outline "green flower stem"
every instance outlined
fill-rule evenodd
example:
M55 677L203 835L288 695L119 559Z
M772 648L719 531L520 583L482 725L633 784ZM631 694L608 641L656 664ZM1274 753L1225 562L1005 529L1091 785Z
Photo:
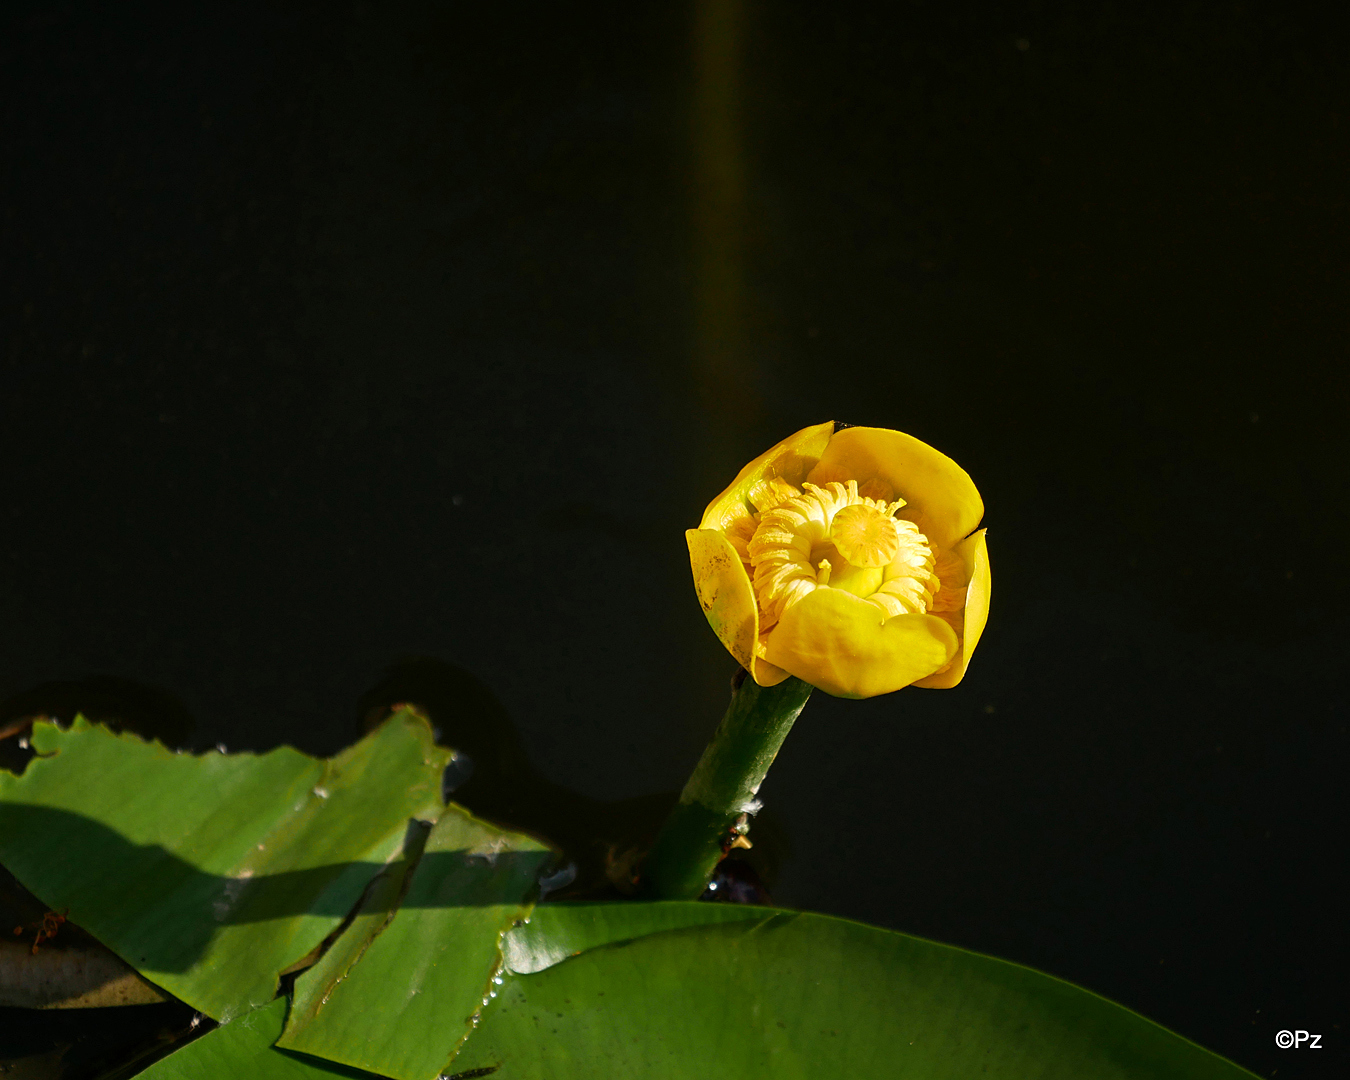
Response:
M679 802L665 822L642 868L641 892L653 899L698 899L735 836L734 827L750 807L778 751L814 687L792 676L774 687L759 687L742 669L734 679L731 703L681 794Z

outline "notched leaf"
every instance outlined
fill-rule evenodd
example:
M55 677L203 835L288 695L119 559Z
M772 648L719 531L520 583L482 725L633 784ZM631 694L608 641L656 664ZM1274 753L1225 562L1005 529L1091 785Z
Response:
M0 825L8 868L52 909L69 908L74 919L132 966L171 993L220 1021L274 997L279 976L317 948L346 919L372 879L402 847L409 819L440 813L439 778L449 752L436 748L426 721L403 713L330 761L318 761L285 746L263 754L178 754L130 735L117 735L78 719L67 731L38 723L33 737L39 751L60 751L60 758L31 761L22 778L0 774Z
M296 979L293 1009L279 1047L310 1053L402 1080L423 1080L440 1072L466 1034L501 976L501 939L506 930L528 913L540 870L556 857L553 851L531 837L503 831L452 805L447 807L428 836L421 857L407 875L402 901L385 905L375 898L316 966Z

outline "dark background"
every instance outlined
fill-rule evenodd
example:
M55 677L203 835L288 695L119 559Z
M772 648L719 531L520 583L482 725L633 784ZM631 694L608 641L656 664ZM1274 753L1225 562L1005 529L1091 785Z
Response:
M400 656L448 658L482 678L514 717L536 768L582 794L610 800L678 788L721 711L732 667L693 600L682 532L745 461L797 428L829 418L911 431L965 465L984 493L995 582L991 623L963 685L854 703L814 697L763 790L792 847L774 898L1001 955L1086 985L1269 1077L1333 1075L1345 1063L1344 830L1347 620L1347 35L1319 7L1272 3L894 5L722 4L72 4L9 4L0 25L0 697L101 672L169 694L195 722L190 745L331 752L358 737L357 701ZM1325 1051L1276 1051L1279 1028L1320 1031Z

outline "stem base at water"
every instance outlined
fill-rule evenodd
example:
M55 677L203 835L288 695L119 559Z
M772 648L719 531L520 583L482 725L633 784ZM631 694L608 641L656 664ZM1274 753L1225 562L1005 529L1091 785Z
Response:
M730 705L655 842L642 870L641 893L654 899L698 899L735 836L733 830L742 814L752 813L757 792L778 751L814 688L793 676L773 687L760 687L742 671L737 676Z

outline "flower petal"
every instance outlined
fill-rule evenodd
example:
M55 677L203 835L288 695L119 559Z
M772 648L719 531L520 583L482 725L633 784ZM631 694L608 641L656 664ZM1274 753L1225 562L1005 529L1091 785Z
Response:
M991 578L985 536L987 530L982 529L957 545L953 550L962 560L969 583L965 605L961 613L963 620L960 649L947 670L918 681L914 685L926 688L951 688L962 680L970 658L978 644L987 620L990 597Z
M955 632L940 618L919 614L900 615L884 621L879 608L843 591L823 586L789 607L767 638L766 658L772 663L832 695L851 698L865 698L892 692L932 674L951 660L959 646Z
M835 427L832 421L803 429L779 443L744 467L730 486L709 504L700 523L700 529L720 529L748 513L746 496L753 485L762 480L780 476L795 486L799 486L824 452Z
M914 522L934 546L950 549L977 527L984 514L982 499L969 475L950 458L915 437L889 429L853 427L835 433L806 480L819 486L834 481L857 480L861 485L877 477L887 482L908 505L896 515Z
M753 668L755 644L758 634L758 614L751 583L739 556L725 536L713 529L686 530L695 586L699 601L711 627L736 660L749 671Z
M790 673L768 662L763 658L755 656L754 666L750 669L751 676L760 687L769 687L777 685L790 677Z

